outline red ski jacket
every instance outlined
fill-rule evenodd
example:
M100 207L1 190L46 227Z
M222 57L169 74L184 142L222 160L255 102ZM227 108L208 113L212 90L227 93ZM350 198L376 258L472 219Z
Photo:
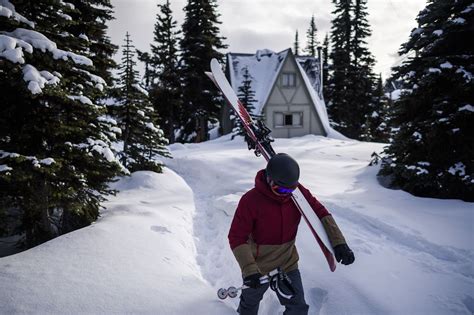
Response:
M260 170L257 174L255 180L255 187L243 195L236 210L228 236L230 246L245 276L258 272L264 274L278 267L291 271L297 268L298 255L294 244L301 215L290 196L279 196L273 193L267 183L264 170ZM327 218L331 220L321 220L334 222L327 209L304 187L300 183L299 188L317 215L320 219ZM338 239L336 243L343 243L343 239ZM326 229L331 240L330 230Z

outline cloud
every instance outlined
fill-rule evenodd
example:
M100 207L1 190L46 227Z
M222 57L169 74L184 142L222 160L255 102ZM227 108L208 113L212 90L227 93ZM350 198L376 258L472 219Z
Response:
M314 14L319 32L319 40L322 41L326 33L330 31L332 16L334 7L331 0L218 0L218 7L221 23L220 28L222 35L227 38L225 42L229 45L228 51L253 53L258 49L268 48L277 52L293 46L295 31L299 30L300 47L304 48L306 44L306 32L312 15ZM391 66L399 59L397 52L401 44L407 40L412 28L416 26L415 19L418 13L426 4L426 0L369 0L368 4L369 12L369 19L373 33L368 42L370 50L376 57L377 63L374 69L376 73L382 72L385 79L389 75ZM158 10L156 5L165 1L145 0L112 0L115 10L115 19L109 23L109 34L115 44L122 44L126 31L130 32L137 48L144 50L149 50L149 45L153 38L153 27ZM180 27L184 19L184 10L187 0L171 0L171 6L175 19ZM120 54L116 55L115 60L120 61Z

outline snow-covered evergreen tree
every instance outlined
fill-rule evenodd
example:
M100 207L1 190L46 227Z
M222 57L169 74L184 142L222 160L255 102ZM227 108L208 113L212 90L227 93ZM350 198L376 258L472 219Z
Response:
M173 18L169 0L162 5L158 5L159 11L156 18L154 33L154 41L151 46L150 65L153 75L153 81L149 89L151 99L155 109L159 115L159 123L163 127L166 137L170 143L175 143L175 132L179 127L183 111L180 76L178 65L178 36L180 32L176 28L176 22Z
M55 236L89 224L98 217L100 205L106 195L113 192L108 187L108 183L119 173L121 166L114 156L110 143L117 138L114 123L104 118L105 108L92 102L93 96L101 91L103 79L91 73L96 70L91 59L68 50L51 39L60 40L74 22L65 12L72 6L61 1L14 1L2 0L0 15L0 128L0 204L4 211L18 214L21 224L16 232L23 235L24 245L31 247Z
M474 108L472 103L474 99L474 57L472 41L474 37L474 5L469 0L457 0L435 1L431 0L416 18L420 26L413 30L408 41L401 46L400 54L415 55L396 69L396 76L404 80L404 88L401 97L394 105L393 114L393 121L399 128L391 144L385 151L387 156L380 173L391 177L392 184L416 195L444 198L458 198L470 201L474 201L474 135L472 127L474 119Z
M188 0L185 10L185 20L182 27L183 36L180 43L182 57L181 61L183 92L183 119L178 141L185 142L195 141L199 142L207 140L209 126L218 122L219 115L222 102L217 90L211 81L204 73L209 70L209 62L213 57L222 62L223 54L219 51L227 47L223 42L224 38L219 35L219 17L216 0Z
M70 16L74 22L69 25L63 35L67 40L74 39L79 42L79 46L75 46L68 47L72 51L88 57L94 61L95 74L99 76L105 80L110 87L113 83L112 74L112 69L116 68L116 63L112 58L118 47L111 43L109 36L107 36L107 22L113 19L111 0L68 0L65 5L65 9L64 14Z
M395 102L399 99L401 92L402 81L394 77L393 75L397 75L393 72L392 72L391 76L385 80L385 83L383 88L385 92L384 107L384 122L381 127L384 128L384 133L386 134L388 143L392 142L399 129L399 125L395 121L396 119L394 102Z
M388 100L385 96L382 77L380 74L377 80L375 88L372 94L372 99L369 105L368 110L365 117L365 121L364 125L365 127L362 131L361 139L367 141L387 142L389 137L388 116Z
M136 71L135 50L129 35L127 32L123 49L122 63L119 68L120 70L120 81L117 87L118 95L118 103L113 108L113 112L118 121L122 131L123 150L121 154L121 161L130 171L147 170L158 172L162 171L162 164L157 158L159 155L169 157L169 153L165 146L169 142L164 138L163 131L155 124L157 119L154 109L148 98L148 92L141 87L138 82L138 71Z
M310 25L307 31L307 45L305 51L306 52L311 56L316 56L317 52L318 43L317 36L317 28L314 15L312 15L312 17L310 21Z
M237 95L239 99L247 110L252 118L252 119L257 120L262 118L258 117L254 114L255 108L253 104L257 101L255 98L255 91L251 88L252 81L252 77L249 71L248 66L244 66L246 67L242 69L243 77L242 85L238 87ZM246 134L245 130L241 122L238 118L234 116L233 123L235 127L234 128L233 134L238 135L245 136Z

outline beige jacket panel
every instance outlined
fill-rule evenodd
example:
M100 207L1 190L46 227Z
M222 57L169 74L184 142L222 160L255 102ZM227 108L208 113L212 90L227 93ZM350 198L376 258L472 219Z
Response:
M323 217L321 221L325 229L331 244L333 248L337 246L337 245L346 244L346 241L343 235L331 214L327 216Z
M271 271L279 267L288 272L297 269L299 257L295 244L295 240L279 245L258 245L249 239L249 243L238 246L233 250L234 255L238 261L244 277L258 272L262 274L267 274Z

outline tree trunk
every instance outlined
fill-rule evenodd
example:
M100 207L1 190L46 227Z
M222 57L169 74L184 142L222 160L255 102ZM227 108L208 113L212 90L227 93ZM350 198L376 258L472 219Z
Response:
M196 141L197 143L207 141L208 139L207 121L206 116L199 116L197 120L197 125L198 123L197 130L197 134Z

